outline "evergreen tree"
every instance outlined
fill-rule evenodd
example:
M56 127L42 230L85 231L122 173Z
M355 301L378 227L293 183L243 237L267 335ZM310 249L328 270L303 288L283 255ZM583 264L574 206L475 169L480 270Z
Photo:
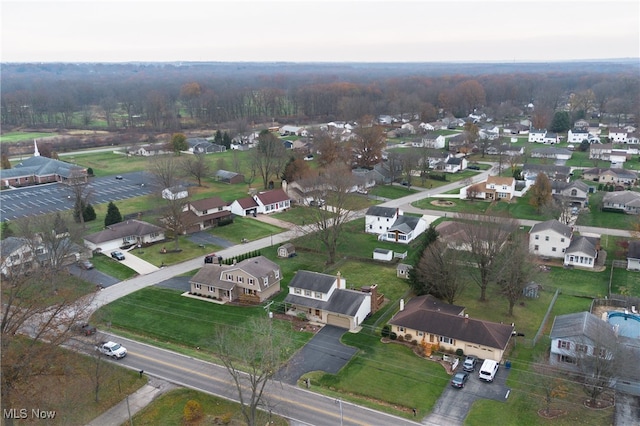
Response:
M214 138L214 143L220 145L222 145L223 141L223 137L221 131L219 130L217 130L215 135Z
M83 216L84 222L95 220L97 216L95 211L92 205L88 204L84 209L83 212Z
M105 227L121 222L122 222L123 218L117 206L112 202L108 203L107 213L105 219Z
M231 140L232 142L230 135L225 131L223 135L223 144L227 149L231 149Z
M568 131L571 127L571 121L569 113L566 111L557 111L554 115L550 129L551 131L556 132L564 132Z

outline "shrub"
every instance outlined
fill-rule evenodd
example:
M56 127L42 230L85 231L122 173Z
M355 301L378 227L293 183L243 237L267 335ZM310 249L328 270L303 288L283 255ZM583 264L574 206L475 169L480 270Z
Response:
M464 351L460 348L458 348L455 352L457 356L461 356L460 357L464 355Z
M307 319L306 314L302 312L301 312L297 314L296 317L301 320L306 321Z
M414 337L410 334L405 334L404 339L409 342L411 342L413 338Z
M203 414L202 407L200 403L194 400L189 400L185 405L183 412L183 418L186 423L191 423L196 421L202 418Z
M396 340L398 336L397 335L395 332L391 332L389 336L391 340Z
M399 342L403 342L404 341L404 337L403 335L399 335L398 334L397 339Z
M388 325L383 326L382 330L381 331L381 336L384 337L389 337L391 333L391 329L390 325L386 324Z

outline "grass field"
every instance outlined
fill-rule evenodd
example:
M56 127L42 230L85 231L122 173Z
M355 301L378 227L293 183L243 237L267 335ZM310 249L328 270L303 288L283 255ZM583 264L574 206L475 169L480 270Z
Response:
M40 138L53 137L57 135L56 133L38 132L8 132L0 136L0 143L12 143L16 142L27 141Z

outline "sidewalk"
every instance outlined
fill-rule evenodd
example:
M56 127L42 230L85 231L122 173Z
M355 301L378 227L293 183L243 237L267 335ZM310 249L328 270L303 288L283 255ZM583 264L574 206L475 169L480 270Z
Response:
M148 383L116 405L86 425L89 426L120 426L124 424L128 424L130 416L132 417L139 411L145 407L157 397L166 392L177 387L166 381L150 377Z

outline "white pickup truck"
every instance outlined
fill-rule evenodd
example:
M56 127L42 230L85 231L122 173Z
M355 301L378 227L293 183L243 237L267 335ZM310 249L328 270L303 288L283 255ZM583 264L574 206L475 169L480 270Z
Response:
M111 341L102 342L95 347L95 349L105 355L113 357L117 359L120 359L126 356L127 352L126 348L119 344Z

